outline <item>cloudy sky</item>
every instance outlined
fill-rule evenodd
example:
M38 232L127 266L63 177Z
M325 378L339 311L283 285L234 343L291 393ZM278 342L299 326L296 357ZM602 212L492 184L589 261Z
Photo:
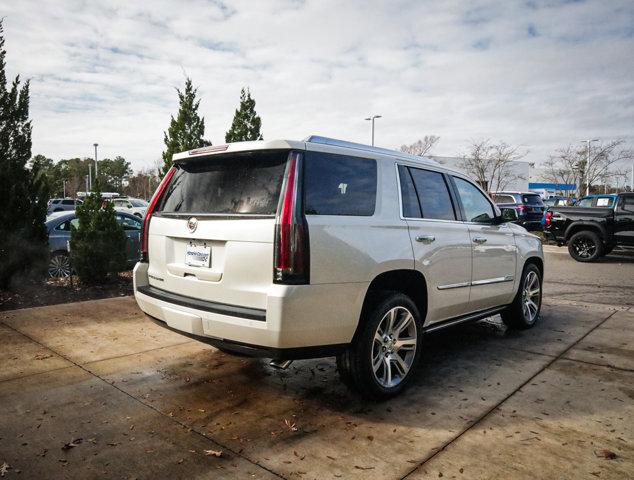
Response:
M92 155L92 143L100 143L100 157L122 155L137 169L150 166L160 157L170 114L178 109L174 88L182 85L187 74L199 88L207 136L214 144L223 143L243 86L250 86L263 122L263 137L300 139L312 133L369 143L368 114L382 114L376 125L376 144L394 148L432 133L442 137L434 153L447 156L464 152L473 139L503 140L529 150L527 160L540 162L556 148L586 138L623 138L634 148L634 4L633 0L425 1L324 0L218 1L22 1L2 2L0 16L4 17L8 71L31 79L31 103L34 126L33 151L56 159Z

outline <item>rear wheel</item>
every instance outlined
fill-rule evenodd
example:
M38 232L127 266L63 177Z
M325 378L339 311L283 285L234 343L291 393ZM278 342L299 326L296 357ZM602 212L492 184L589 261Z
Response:
M49 263L48 272L49 277L54 278L66 278L70 276L72 272L72 269L69 256L66 252L56 252L51 255Z
M524 269L521 280L520 287L512 304L501 313L502 320L508 327L516 329L527 329L534 326L540 314L542 297L542 282L541 273L535 264L527 264Z
M387 399L400 393L409 383L416 369L421 352L422 330L422 321L416 305L408 296L400 293L393 293L388 295L369 314L352 344L337 359L337 366L343 382L363 395L375 399Z
M603 255L603 244L598 234L592 231L585 230L575 233L570 239L568 243L568 249L572 258L580 262L591 262L596 260Z

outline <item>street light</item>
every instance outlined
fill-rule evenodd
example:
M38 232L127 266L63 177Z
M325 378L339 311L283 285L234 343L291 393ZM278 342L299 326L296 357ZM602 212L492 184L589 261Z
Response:
M375 119L383 117L380 115L374 115L372 116L364 119L371 122L371 145L374 146L374 139L375 123Z
M96 182L98 178L98 168L97 151L98 143L94 143L95 155L95 178Z
M589 195L590 180L589 173L590 151L590 147L592 142L596 142L600 140L598 139L593 139L589 140L582 140L581 143L587 143L587 152L586 173L586 196Z

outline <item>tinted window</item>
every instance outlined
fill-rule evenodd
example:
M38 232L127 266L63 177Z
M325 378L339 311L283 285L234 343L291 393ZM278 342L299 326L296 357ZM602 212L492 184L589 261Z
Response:
M507 204L509 203L514 204L515 200L513 196L509 195L500 195L494 194L492 197L495 203L498 204Z
M543 206L544 204L541 198L541 196L537 195L523 195L522 198L523 203L531 205Z
M492 206L485 195L471 183L458 177L454 177L455 182L457 187L466 217L466 221L482 223L490 222L494 217L494 211Z
M141 230L142 224L141 220L121 215L116 215L117 222L123 226L124 230Z
M74 205L75 203L75 201L73 200L63 200L61 203L64 205Z
M415 168L409 168L421 206L422 214L423 218L435 219L454 220L456 219L449 191L443 175L441 173Z
M399 174L401 189L403 212L403 216L406 218L418 218L422 217L422 214L411 176L408 168L401 165L399 165Z
M159 211L172 213L233 214L258 214L270 215L276 212L288 151L259 151L228 155L220 155L184 163L179 166L167 188Z
M626 211L630 212L634 211L634 196L630 195L626 196L624 196L621 202L621 208Z
M375 160L340 155L315 152L307 152L306 157L304 178L305 186L305 213L316 215L334 215L367 216L373 215L375 210L377 183L377 165Z
M576 206L583 207L591 207L593 199L591 198L584 198L579 201Z
M56 230L65 231L66 231L70 232L71 228L71 225L77 228L79 224L79 220L77 218L73 218L73 219L65 221L56 227Z

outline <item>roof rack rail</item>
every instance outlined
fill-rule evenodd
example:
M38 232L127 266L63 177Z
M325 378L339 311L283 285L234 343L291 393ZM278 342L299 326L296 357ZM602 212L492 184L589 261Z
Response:
M386 148L378 147L347 141L326 137L314 135L310 135L303 140L304 142L313 143L336 146L349 148L371 152L387 155L424 163L438 164L438 162L428 157L424 157L395 150Z

